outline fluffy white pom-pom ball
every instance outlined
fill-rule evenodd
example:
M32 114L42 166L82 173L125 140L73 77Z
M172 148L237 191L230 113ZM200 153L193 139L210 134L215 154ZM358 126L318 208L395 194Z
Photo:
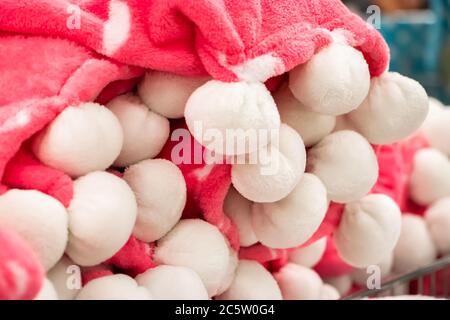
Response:
M395 202L389 197L381 194L371 194L363 198L359 201L352 203L346 205L343 216L334 238L336 247L340 255L344 261L353 266L361 268L378 263L391 253L399 239L401 227L401 213L399 208Z
M411 214L404 214L402 217L401 235L394 251L394 267L395 271L400 273L409 272L427 265L433 262L437 256L437 252L430 233L424 220L422 217Z
M448 141L448 137L450 137L450 109L441 107L443 110L434 111L433 110L434 114L430 115L425 122L422 129L429 142L430 146L437 149L442 152L448 157L450 157L450 144Z
M370 91L368 96L359 108L347 115L349 120L355 128L373 144L389 144L405 138L411 134L421 126L427 115L429 102L425 89L416 81L403 76L397 73L386 73L381 76L372 79Z
M358 200L369 192L376 182L378 175L378 164L376 156L370 144L360 135L353 131L338 131L327 136L318 144L308 151L307 167L307 171L317 175L327 188L328 196L330 200L340 203L345 203Z
M114 166L124 167L138 162L142 160L153 158L158 155L168 138L170 129L169 121L162 116L153 112L146 107L138 97L131 95L122 95L109 102L107 106L114 114L120 122L123 132L123 145L120 153L114 162Z
M228 155L246 154L265 146L270 142L271 132L277 131L280 126L280 117L274 101L270 93L262 83L251 83L243 82L227 83L214 80L208 82L196 90L190 97L186 105L185 116L187 125L194 138L209 149L219 154Z
M129 185L135 194L138 205L138 211L137 220L134 229L133 234L139 239L146 242L151 242L159 239L172 229L180 219L186 202L186 186L184 178L179 168L169 161L161 159L156 159L152 160L145 160L129 167L125 172L123 178Z
M293 190L300 180L305 170L306 162L306 151L302 140L298 133L287 125L283 124L280 129L278 143L273 142L265 150L261 149L249 155L246 155L244 160L238 159L239 163L232 166L232 182L237 191L246 198L252 201L260 203L270 203L278 201L284 198Z
M414 158L413 169L410 179L410 197L417 203L424 206L429 205L438 200L444 197L450 196L450 163L448 158L441 152L435 149L425 149L418 151Z
M282 292L283 299L288 300L318 300L321 295L323 283L319 275L311 269L295 264L289 263L274 275Z
M210 224L202 220L196 219L186 219L180 221L168 234L158 241L158 245L155 252L155 260L160 263L171 265L188 267L195 271L201 278L208 292L209 297L216 295L220 290L224 280L228 273L230 254L226 240L217 228Z
M69 213L69 227L70 233L68 246L66 252L75 263L84 266L94 266L113 256L128 240L132 232L136 220L137 210L136 200L132 191L125 181L113 174L97 171L77 179L74 183L74 196L68 209Z
M87 283L80 291L76 299L79 300L152 300L151 293L146 288L139 286L133 278L123 274L117 274L113 275L97 278Z
M139 275L135 279L139 285L145 287L151 292L153 299L158 300L207 300L208 296L207 292L200 277L192 270L188 268L179 266L160 265L155 268L150 269Z
M68 106L50 125L37 135L33 142L32 147L35 155L44 163L49 166L60 170L68 174L73 177L78 177L97 170L105 170L111 165L120 153L123 141L123 132L119 121L109 109L95 103L84 103L78 106Z
M335 116L345 114L357 108L362 102L368 94L370 85L370 75L368 66L361 52L349 46L335 43L319 51L310 61L293 69L290 73L290 77L289 86L295 97L305 105L309 110L319 113Z
M0 196L0 226L14 230L24 238L39 258L45 269L48 270L55 265L62 256L66 247L68 236L68 215L63 205L55 199L41 192L32 190L21 190L13 189Z
M245 260L240 260L236 272L234 279L229 289L215 299L222 300L281 300L281 292L274 278L262 265L255 261Z

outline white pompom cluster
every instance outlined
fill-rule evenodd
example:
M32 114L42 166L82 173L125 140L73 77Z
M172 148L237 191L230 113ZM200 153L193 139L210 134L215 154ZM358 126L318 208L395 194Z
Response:
M311 61L290 71L289 85L284 85L272 95L279 111L281 122L277 144L272 141L266 146L258 145L248 156L262 149L269 150L269 163L273 163L274 158L281 159L278 172L268 177L263 174L264 163L254 164L233 164L232 179L235 190L230 191L223 209L240 228L241 246L249 246L259 242L271 248L292 248L303 244L317 229L323 220L330 200L345 205L344 217L335 236L339 253L345 261L356 267L361 267L378 263L393 250L400 233L400 212L395 202L383 195L368 195L378 178L378 163L371 144L386 144L401 140L416 131L422 124L428 112L428 99L424 90L417 82L394 73L387 72L379 77L370 79L368 67L360 52L340 42L335 42L315 55ZM191 115L189 110L202 110L202 119L223 129L231 127L229 122L233 115L224 109L226 117L209 116L205 109L192 98L186 110L187 121L201 119ZM226 106L235 110L260 109L273 103L269 97L266 104L251 99L233 100ZM242 111L237 122L248 129L254 120ZM208 87L200 87L195 94L211 95L212 82ZM264 122L267 129L279 118L274 116L273 120ZM302 145L309 149L304 153L295 153L289 150L303 150ZM295 138L291 131L296 131L301 139ZM256 126L263 127L262 122L258 120ZM247 90L247 95L251 95L252 90Z
M430 99L430 112L422 126L420 132L429 144L428 148L421 149L413 156L412 171L409 181L410 198L416 203L427 208L422 216L407 213L403 216L401 236L394 253L394 269L398 272L407 272L430 264L439 257L450 254L450 239L448 231L450 227L450 160L449 145L446 141L448 137L450 125L450 110L434 99Z
M450 230L450 168L448 143L446 142L450 125L449 109L436 99L430 98L429 102L430 110L425 121L418 132L418 136L425 139L427 146L417 151L412 157L412 171L409 178L409 196L412 201L426 208L423 213L418 212L414 213L404 212L401 219L401 230L398 241L392 253L388 255L377 265L383 278L393 274L397 275L407 273L427 266L439 258L450 254L450 239L448 230ZM366 268L361 268L354 271L351 276L351 280L364 287L371 280ZM396 294L408 294L408 287L400 286L396 290ZM405 143L410 143L408 139Z
M16 230L29 242L47 271L47 279L37 299L221 299L226 300L247 299L338 299L341 293L325 282L310 268L317 264L325 250L325 238L301 248L321 226L331 201L345 206L343 216L334 238L338 252L347 263L359 268L383 262L394 251L394 267L402 270L423 264L436 256L450 252L449 237L443 231L450 226L450 200L442 198L450 195L450 165L447 158L450 152L440 133L449 129L442 117L429 117L431 125L422 127L432 146L444 151L424 150L415 159L411 189L417 203L428 205L442 199L430 208L423 222L404 215L401 229L401 212L392 199L380 194L368 194L378 179L378 163L371 144L386 144L405 138L421 126L429 108L426 93L418 83L391 72L372 79L362 53L344 43L336 42L318 52L308 63L292 69L288 82L272 95L262 83L245 81L229 83L203 78L189 78L157 71L149 71L138 87L137 96L131 93L117 97L104 106L91 102L69 107L32 139L32 151L42 163L65 172L74 179L74 196L67 208L51 197L36 191L11 190L0 196L0 223ZM193 137L209 151L232 161L231 186L222 209L238 227L241 247L248 247L258 243L273 249L289 249L289 263L273 274L256 261L240 259L218 227L199 219L180 219L188 197L186 183L181 171L172 161L157 159L170 135L170 120L184 117ZM67 287L67 269L72 266L93 267L111 259L126 243L131 236L155 246L152 256L158 265L133 278L121 273L93 279L83 286ZM426 254L415 256L402 253L415 243L424 247ZM243 144L236 144L230 131L239 133ZM123 169L123 174L112 170L117 169Z
M115 255L133 235L144 241L149 242L161 239L175 227L179 221L186 202L186 183L180 170L174 163L156 158L169 138L170 128L168 117L174 118L183 115L186 100L195 88L205 82L178 77L173 77L155 72L147 75L139 89L141 97L131 94L116 97L105 106L90 102L68 107L45 128L34 137L31 144L35 156L42 162L71 176L74 180L74 195L67 209L57 200L41 192L12 189L0 196L0 224L17 231L32 247L47 272L48 278L36 299L157 299L170 297L170 292L165 293L167 283L148 284L143 278L142 286L134 279L124 275L114 275L93 280L83 287L79 271L81 267L95 267ZM161 279L168 279L191 273L190 286L197 282L199 299L208 297L203 283L194 271L180 268L168 271L163 268ZM216 230L225 247L224 260L231 260L228 245L222 235ZM127 167L123 176L109 169ZM165 87L168 83L172 84L172 92ZM179 292L181 298L189 298ZM67 270L75 271L72 276Z
M425 266L439 257L450 254L450 239L448 231L450 227L450 149L447 141L450 127L450 110L434 99L430 99L430 112L420 130L420 134L426 139L429 147L420 150L413 156L412 171L409 181L410 198L416 203L427 208L422 216L407 214L403 216L401 237L395 250L394 263L395 270L399 272L405 272Z
M382 75L371 79L368 66L362 54L336 37L332 44L318 52L310 61L291 70L288 82L271 95L262 84L249 82L227 83L211 81L196 89L187 102L185 112L187 124L194 137L208 149L233 158L237 163L232 163L232 189L227 197L224 210L240 229L241 246L250 246L259 242L268 247L277 249L294 248L302 245L313 235L323 221L330 201L345 205L344 217L336 234L337 249L345 261L358 268L378 263L393 250L400 233L400 212L395 202L382 195L367 196L378 179L378 162L371 144L388 144L406 138L421 126L428 113L428 98L425 91L417 82L395 73L386 72ZM228 143L235 146L226 131L243 129L243 148L227 148ZM270 139L261 139L251 145L251 130L278 132ZM220 131L224 138L218 143L212 143L207 129ZM262 153L266 156L255 163L250 161ZM205 130L196 130L199 123ZM272 173L268 168L277 168Z
M413 169L410 179L410 196L413 201L420 205L429 207L441 199L446 197L450 197L450 149L447 140L450 133L450 109L445 107L438 101L434 99L430 99L430 112L422 126L419 132L426 140L428 144L428 148L419 150L415 155L413 161Z

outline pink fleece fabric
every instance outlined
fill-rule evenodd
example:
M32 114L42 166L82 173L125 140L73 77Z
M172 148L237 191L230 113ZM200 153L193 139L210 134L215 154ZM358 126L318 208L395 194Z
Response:
M22 146L22 147L6 166L3 178L3 182L12 188L25 189L34 189L43 192L59 200L64 206L68 207L73 196L73 192L72 181L70 177L60 171L46 166L39 162L27 147L28 146Z
M38 258L28 244L19 235L12 231L0 227L0 300L26 300L33 299L40 290L44 280L44 270L41 265Z
M132 235L125 245L111 258L106 261L106 263L112 265L133 276L135 276L146 271L147 269L152 268L156 266L156 264L153 260L154 248L156 244L152 243L149 244L139 240Z

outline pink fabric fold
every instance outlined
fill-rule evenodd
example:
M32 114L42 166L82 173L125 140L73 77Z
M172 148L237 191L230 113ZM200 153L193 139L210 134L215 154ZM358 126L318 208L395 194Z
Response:
M34 298L41 288L44 280L45 272L34 252L24 239L14 232L0 227L0 300L17 300L19 299L30 300Z
M189 75L209 74L218 80L231 81L252 76L256 61L264 61L267 75L266 79L283 73L309 60L316 51L331 42L330 30L344 30L349 43L363 52L373 76L379 76L388 66L388 47L376 30L346 8L340 0L215 0L100 0L96 1L54 0L1 0L0 30L11 32L61 37L78 43L104 55L126 64Z
M36 189L54 196L67 206L71 198L71 180L63 174L40 163L24 150L16 155L23 143L48 124L68 105L77 105L82 102L94 100L104 87L113 81L138 77L143 74L143 69L123 65L100 57L95 53L66 40L33 36L24 36L1 34L0 41L0 179L6 186L28 189Z

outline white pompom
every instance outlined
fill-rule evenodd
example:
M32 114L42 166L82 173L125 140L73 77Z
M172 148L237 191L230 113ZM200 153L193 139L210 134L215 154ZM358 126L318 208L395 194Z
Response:
M232 187L231 187L224 201L224 211L227 216L235 223L239 231L239 235L240 245L243 247L248 247L259 242L253 230L251 222L251 218L252 202L248 200L242 196Z
M194 91L210 79L206 77L187 77L165 72L155 71L147 71L144 79L140 84L138 88L138 92L141 98L150 109L165 117L173 119L184 117L184 112L187 100Z
M59 300L58 295L53 284L52 283L48 278L46 278L41 289L34 299L32 300Z
M298 185L295 188L287 197L275 203L269 204L254 204L252 215L252 221L253 229L260 242L269 247L274 248L292 248L303 244L310 238L319 227L323 220L327 211L328 203L325 187L317 177L311 174L304 174Z
M339 300L341 296L338 290L334 287L328 284L324 284L321 289L320 298L320 300Z
M274 275L282 293L283 299L288 300L318 300L320 297L323 283L319 275L311 269L290 263L286 265L278 272Z
M71 105L67 108L44 130L33 139L33 150L35 155L44 163L49 166L60 170L68 174L73 177L78 177L97 170L105 170L112 164L119 154L121 150L123 141L123 134L122 129L118 120L111 111L100 105L93 103L84 103L76 107Z
M209 297L215 296L222 286L224 280L228 273L230 254L227 242L224 237L216 227L202 220L196 219L186 219L181 221L164 237L158 241L158 245L155 252L155 260L160 263L171 265L188 267L195 271L201 278L208 292Z
M131 235L136 220L137 210L136 200L132 191L125 181L115 175L104 172L94 172L75 180L74 185L74 196L68 209L69 213L69 227L70 233L68 246L66 252L73 261L82 266L94 266L113 256L127 241Z
M362 286L367 286L367 282L373 275L373 269L369 268L362 268L360 269L355 269L352 274L352 278L354 282ZM376 265L379 269L380 273L379 274L381 278L383 278L391 274L393 266L393 255L392 253L385 257L382 261Z
M78 293L81 288L82 281L81 276L81 269L68 257L64 255L52 269L48 271L47 275L48 279L52 282L56 291L60 300L73 300Z
M343 260L352 266L361 268L378 263L391 253L399 239L401 226L401 213L396 203L390 197L380 194L371 194L354 203L347 204L339 226L335 234L335 244L338 251Z
M148 289L152 295L153 299L158 300L207 300L208 296L207 292L200 277L192 270L186 267L176 266L162 265L155 268L149 269L145 272L139 275L135 279L139 285Z
M187 125L194 138L209 149L219 154L228 155L246 154L265 146L270 142L271 132L277 132L280 126L280 117L274 101L270 93L262 83L249 83L245 82L227 83L214 80L208 82L196 90L189 99L186 106L185 115Z
M401 235L394 251L394 268L396 272L403 273L412 271L425 266L433 262L437 256L437 252L430 233L425 222L422 217L411 214L404 214L402 217Z
M419 128L427 116L429 103L425 89L416 81L403 76L397 73L386 73L379 77L373 78L369 94L360 107L346 116L355 128L373 144L389 144L404 139Z
M217 300L280 300L282 299L280 290L274 278L262 265L255 261L245 260L240 260L236 272L235 277L230 287L221 295L216 297Z
M440 254L445 255L450 254L450 196L445 198L441 199L435 203L426 211L425 215L425 219L427 227L436 246Z
M332 132L336 124L336 117L312 112L307 109L295 98L290 90L288 86L284 86L279 91L274 94L274 98L278 108L282 122L287 124L298 132L303 140L306 147L312 146L316 144L326 136Z
M306 151L302 140L298 133L287 125L283 124L280 129L278 143L271 143L265 150L261 149L252 154L237 158L238 164L233 164L232 171L232 182L237 191L246 198L252 201L262 203L270 203L278 201L287 196L296 186L304 173L306 164Z
M325 283L331 286L336 289L338 293L342 296L348 294L351 289L353 283L352 278L350 275L346 274L347 275L343 275L334 277L324 278Z
M345 203L358 200L369 192L376 182L378 175L378 164L376 156L371 146L362 136L355 132L351 131L338 131L327 136L318 144L308 151L307 167L307 171L312 173L318 176L327 188L329 200L339 203Z
M422 130L432 148L435 148L442 152L448 157L450 157L450 144L448 141L448 137L450 137L450 109L442 108L442 109L429 116L423 125Z
M305 247L299 248L289 252L289 261L296 264L304 266L310 268L314 267L321 259L325 251L327 242L326 237L324 237Z
M123 167L139 162L139 161L156 157L162 149L169 136L170 126L169 121L162 116L148 109L137 96L129 95L121 95L110 102L106 105L114 114L120 122L123 132L123 145L120 154L114 162L114 166Z
M0 196L0 226L14 230L25 239L39 258L46 271L55 265L62 256L66 247L68 235L68 215L63 205L55 199L41 192L32 190L21 190L13 189Z
M152 300L152 295L146 288L139 286L133 278L123 274L117 274L113 275L97 278L87 283L79 293L76 299L79 300Z
M133 233L138 239L147 242L151 242L159 239L172 229L180 219L186 202L186 186L184 178L179 168L169 161L160 159L145 160L133 165L126 170L123 177L135 194L138 205L138 214Z
M450 196L450 163L447 157L439 151L435 149L422 149L414 156L413 169L410 179L410 196L415 202L421 205L429 205L438 200L444 197Z
M331 115L340 115L345 114L357 108L362 102L368 94L370 85L370 75L368 66L361 52L349 46L334 43L318 52L310 61L293 69L290 73L290 87L295 97L305 105L310 110L319 113Z

